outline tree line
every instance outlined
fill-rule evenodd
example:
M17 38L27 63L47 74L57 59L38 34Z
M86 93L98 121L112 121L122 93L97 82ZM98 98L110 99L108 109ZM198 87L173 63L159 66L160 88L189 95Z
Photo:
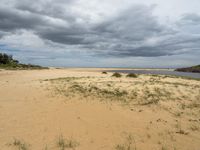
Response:
M38 65L28 64L24 64L18 62L20 61L13 59L13 56L11 55L9 55L5 53L0 53L0 68L9 69L49 69L46 67L42 67Z
M17 64L20 62L17 60L13 59L13 56L11 55L9 55L5 53L0 53L0 64Z

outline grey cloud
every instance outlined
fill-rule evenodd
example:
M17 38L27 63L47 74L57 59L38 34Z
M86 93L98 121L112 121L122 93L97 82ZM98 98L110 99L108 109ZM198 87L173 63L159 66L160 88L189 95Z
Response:
M77 0L57 0L56 3L52 0L35 0L35 2L33 3L29 0L20 0L22 1L18 1L15 5L15 8L20 9L18 10L30 12L36 14L43 15L55 18L66 19L71 22L73 22L75 21L75 17L71 13L70 9L70 5L73 5L71 4Z
M142 5L143 6L140 5L129 8L128 10L121 12L120 13L118 16L113 18L113 19L106 21L98 26L97 26L96 30L100 32L101 33L105 33L110 34L114 37L118 38L122 38L126 40L130 40L135 41L140 40L144 40L144 39L159 33L162 32L163 28L161 25L160 26L153 15L152 17L152 8L147 7Z
M26 0L18 1L8 8L3 5L0 9L0 38L13 31L22 30L30 30L35 34L45 41L50 41L59 44L69 46L73 45L75 49L84 50L90 55L106 56L113 57L131 57L135 56L150 57L173 55L181 54L186 52L199 50L200 44L199 45L200 34L194 34L189 31L191 31L190 27L194 25L199 25L200 20L200 16L193 14L187 14L178 21L177 26L173 25L179 30L175 30L159 23L158 19L153 14L153 9L154 8L142 5L137 5L133 6L128 9L119 12L114 16L107 17L103 21L96 23L88 23L87 17L84 17L73 12L71 6L75 5L73 0L66 0L68 1L60 0L56 1L50 0L38 0L33 4ZM149 44L147 40L158 39L162 39ZM78 18L84 20L83 22L77 22Z
M15 9L9 10L5 8L0 8L0 21L1 19L0 26L0 30L3 31L12 32L10 31L21 29L33 29L38 25L43 25L44 23L43 19L39 16L34 14L24 13L26 12L21 12Z
M191 14L186 14L182 17L181 21L183 22L187 22L190 23L188 22L193 23L200 23L200 16L197 14L193 14L189 13Z

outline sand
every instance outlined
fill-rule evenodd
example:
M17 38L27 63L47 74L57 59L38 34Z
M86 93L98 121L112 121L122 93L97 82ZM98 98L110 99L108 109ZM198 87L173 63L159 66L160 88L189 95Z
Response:
M0 150L60 150L64 149L89 150L189 150L199 150L200 146L200 81L178 78L162 76L141 75L136 78L127 78L124 73L121 78L111 77L113 73L102 74L101 69L89 69L85 68L69 69L52 69L46 70L32 70L16 71L0 70Z

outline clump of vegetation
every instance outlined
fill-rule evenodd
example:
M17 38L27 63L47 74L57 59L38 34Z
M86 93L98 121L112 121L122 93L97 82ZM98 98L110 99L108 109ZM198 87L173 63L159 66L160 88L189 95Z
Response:
M119 144L114 148L117 150L136 150L136 143L134 137L131 135L129 135L126 139L125 143L123 144Z
M22 64L18 62L20 61L13 59L12 55L9 55L4 53L0 53L0 68L7 69L49 69L46 67L42 67L38 65L26 64Z
M107 72L102 72L102 74L107 74Z
M170 92L165 90L166 89L155 88L152 90L148 89L150 88L145 88L143 92L144 92L144 96L142 100L138 103L141 105L147 105L154 104L158 104L160 100L161 101L164 100L169 99L171 98L171 94Z
M66 139L61 135L58 140L57 143L58 148L60 148L60 150L71 149L75 150L74 149L78 146L79 146L79 143L76 141L72 139Z
M68 89L68 93L77 93L77 92L81 94L82 94L87 97L88 96L96 96L100 98L107 98L111 99L114 98L116 100L120 99L121 100L125 98L128 94L128 92L123 90L115 89L110 90L106 89L102 89L98 87L94 86L86 87L83 86L78 84L75 84L71 86Z
M196 102L193 102L186 107L192 109L195 108L200 108L200 104L195 101Z
M119 73L115 73L112 75L112 77L116 77L119 78L123 76Z
M167 150L167 147L166 146L162 146L161 149L162 150Z
M156 93L149 91L151 90L145 89L144 94L143 102L139 104L144 105L157 104L158 103L160 99L160 95Z
M195 124L194 124L192 125L191 125L190 129L193 131L199 131L199 126Z
M72 85L69 89L75 92L83 93L83 95L86 91L87 93L87 89L82 86L78 84L73 84L75 85Z
M137 78L137 75L133 73L129 73L126 77L135 78Z
M29 145L24 142L21 141L17 139L14 139L13 143L10 144L10 145L15 147L19 150L28 150Z
M175 133L179 134L188 135L189 133L183 130L180 122L176 124L176 127L178 131Z

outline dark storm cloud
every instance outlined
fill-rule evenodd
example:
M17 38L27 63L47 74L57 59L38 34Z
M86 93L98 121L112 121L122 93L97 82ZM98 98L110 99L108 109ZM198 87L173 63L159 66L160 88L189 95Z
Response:
M151 36L158 34L163 31L163 27L157 23L156 18L152 16L152 8L138 5L140 6L136 6L132 7L125 11L121 12L118 16L106 21L98 26L97 26L96 30L100 33L105 33L109 34L114 38L119 38L132 41L143 40L148 37Z
M44 19L40 16L35 14L31 14L27 12L22 12L15 9L7 10L9 9L5 8L0 7L0 30L2 31L11 32L15 30L22 29L33 29L37 27L37 26L41 26L45 24Z
M34 14L43 15L55 18L66 19L71 22L74 22L76 18L71 13L68 6L69 6L76 0L56 0L56 4L54 0L37 0L35 1L37 2L33 3L28 0L22 0L16 3L15 4L15 8L22 11L26 11Z
M154 8L141 5L137 5L133 6L128 9L118 12L119 13L96 23L91 23L91 18L83 16L80 14L74 13L71 7L75 1L70 0L60 0L56 1L48 0L36 0L35 4L25 0L21 1L15 2L10 6L2 5L0 8L0 38L19 30L29 30L31 31L45 41L49 41L55 43L73 46L77 49L84 50L90 53L101 56L125 57L136 56L151 57L173 55L181 54L186 52L199 50L200 44L199 45L200 35L200 30L190 34L190 27L199 25L200 21L200 17L196 14L187 14L183 16L177 24L170 28L164 25L161 25L156 17L152 13ZM82 20L84 21L77 21Z
M164 43L164 42L160 44L152 46L142 46L135 48L136 47L124 48L121 50L123 48L119 48L121 47L115 49L115 53L109 53L110 57L112 55L114 55L122 57L135 56L152 57L163 56L167 56L181 54L194 51L199 50L200 44L197 42L200 41L200 36L199 38L192 40L175 41L171 40L170 43Z

